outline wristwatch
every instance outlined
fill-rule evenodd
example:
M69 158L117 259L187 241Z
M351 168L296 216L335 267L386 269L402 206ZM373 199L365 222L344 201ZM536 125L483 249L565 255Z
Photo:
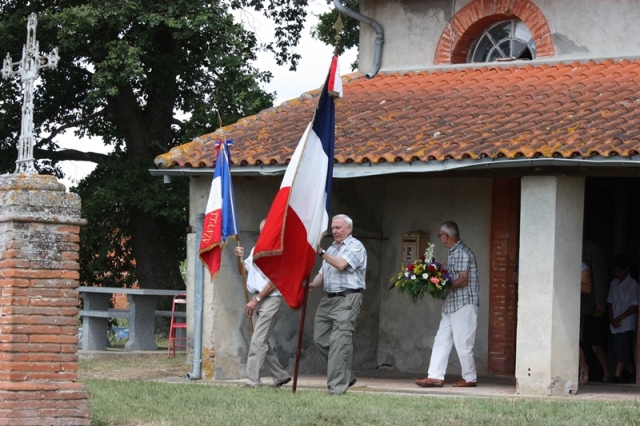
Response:
M258 294L257 296L256 294L255 298L258 303L262 300L261 299Z
M322 249L321 250L319 253L319 257L322 257L326 252L326 250Z

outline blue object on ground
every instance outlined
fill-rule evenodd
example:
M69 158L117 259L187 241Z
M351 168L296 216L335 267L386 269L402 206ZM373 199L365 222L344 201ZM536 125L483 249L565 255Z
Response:
M113 330L115 337L120 340L129 338L129 328L121 327L114 327Z

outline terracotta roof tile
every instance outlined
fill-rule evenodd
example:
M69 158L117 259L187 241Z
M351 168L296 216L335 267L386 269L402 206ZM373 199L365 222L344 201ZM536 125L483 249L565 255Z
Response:
M640 145L640 93L640 60L615 60L545 64L505 65L432 71L380 74L369 80L356 73L343 77L344 97L336 101L336 135L335 160L338 164L457 160L468 158L555 158L628 156L637 155ZM215 162L215 141L224 135L235 140L231 158L236 166L287 164L314 111L320 91L317 89L272 108L184 144L155 159L159 168L212 168Z

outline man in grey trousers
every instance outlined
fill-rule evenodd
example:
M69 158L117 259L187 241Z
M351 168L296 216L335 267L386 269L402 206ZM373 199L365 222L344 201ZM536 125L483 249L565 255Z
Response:
M327 250L320 249L318 253L323 260L321 269L310 285L311 290L324 284L325 295L321 300L316 313L314 328L314 342L318 351L327 361L327 383L330 394L344 394L356 381L352 371L353 353L353 334L362 303L363 292L366 286L365 281L367 254L363 244L352 236L353 222L347 215L337 215L333 217L331 228L334 241Z
M279 318L282 310L282 296L273 284L253 262L253 248L248 258L244 260L243 265L247 274L247 287L249 294L254 295L244 308L248 317L253 318L254 328L248 355L246 369L248 380L245 387L252 388L262 385L260 378L260 372L263 367L267 375L272 376L275 387L280 387L292 380L280 363L275 353L269 344L268 340L272 330ZM235 252L236 256L243 258L244 251L242 247L236 247ZM264 227L265 219L260 224L260 233Z

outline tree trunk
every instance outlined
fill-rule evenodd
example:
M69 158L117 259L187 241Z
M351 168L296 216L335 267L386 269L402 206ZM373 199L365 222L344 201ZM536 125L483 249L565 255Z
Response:
M152 217L145 213L135 209L130 215L131 246L136 262L136 274L140 288L175 289L184 289L185 285L179 270L178 253L174 243L163 232L170 226L164 220Z

